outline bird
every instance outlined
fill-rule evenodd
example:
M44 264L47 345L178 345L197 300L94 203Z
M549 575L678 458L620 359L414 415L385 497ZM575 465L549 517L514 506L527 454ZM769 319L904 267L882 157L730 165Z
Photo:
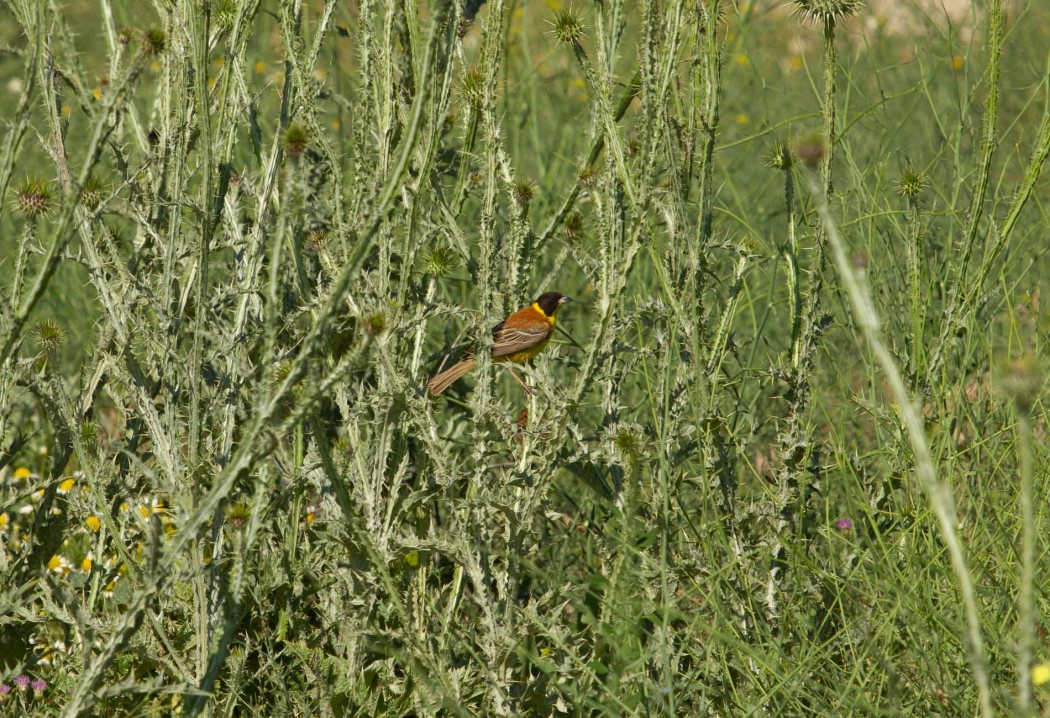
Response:
M572 299L558 292L548 292L541 295L528 306L516 311L494 328L491 355L493 362L523 363L533 358L546 346L554 332L556 313L564 305ZM473 368L476 362L473 354L469 354L453 366L440 372L428 381L428 388L432 395L439 395ZM533 393L510 368L506 367L528 395Z

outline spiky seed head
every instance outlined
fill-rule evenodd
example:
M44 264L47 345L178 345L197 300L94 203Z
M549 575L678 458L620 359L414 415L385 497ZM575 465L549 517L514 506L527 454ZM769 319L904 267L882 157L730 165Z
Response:
M57 351L65 337L65 333L62 327L56 322L50 319L43 319L37 325L34 331L42 353L50 355Z
M903 196L912 199L916 197L926 188L928 180L922 172L909 168L902 172L898 185L899 192Z
M829 22L836 23L859 13L864 4L863 0L792 0L791 5L794 14L800 17L805 21L815 22L825 24Z
M480 69L472 66L465 74L460 83L460 91L466 103L472 107L477 107L482 103L484 92L484 77Z
M387 320L385 315L381 312L374 312L365 319L364 326L366 334L370 337L375 337L383 333L387 327Z
M311 229L308 233L306 239L307 246L314 252L319 252L327 244L328 231L326 227L320 226Z
M272 392L276 392L283 384L290 374L292 369L291 363L287 361L281 361L275 366L273 375L271 388Z
M45 180L38 178L25 178L13 191L13 208L28 219L33 220L50 215L53 209L54 197L50 184Z
M584 26L572 7L568 7L556 12L553 20L551 24L553 28L552 32L558 41L569 44L577 44L582 40L583 36Z
M80 201L83 206L90 210L94 210L99 206L105 195L105 189L95 176L91 175L88 179L81 194Z
M83 444L90 447L97 443L99 433L97 424L93 421L87 420L80 423L80 437Z
M528 206L535 196L537 188L535 184L529 179L525 178L519 180L515 183L512 191L514 199L519 205Z
M766 159L766 165L776 170L787 171L791 169L794 158L791 148L784 143L777 141L772 147Z
M126 239L126 232L119 226L108 224L102 224L102 230L114 244L121 245L125 243Z
M228 30L233 24L236 18L237 8L237 4L232 0L218 0L212 3L211 15L217 26Z
M449 246L442 244L435 247L423 255L421 261L421 266L423 273L438 278L447 276L457 269L459 265L459 259Z
M239 502L229 506L227 509L227 520L234 529L240 529L244 527L251 516L251 512L248 506Z
M592 166L586 166L578 173L578 180L582 188L587 189L591 189L596 186L598 179L598 171Z
M152 55L161 55L165 50L167 41L165 32L161 29L156 27L151 27L145 31L143 38L144 47L147 52Z
M621 424L613 430L612 442L615 449L625 464L634 466L644 459L647 453L646 438L640 427L630 424Z
M570 241L577 241L583 236L584 226L583 216L578 212L574 212L566 218L564 227L566 236Z
M300 124L292 122L286 129L283 138L283 142L285 150L289 155L296 157L301 156L306 150L310 143L310 134L307 128Z

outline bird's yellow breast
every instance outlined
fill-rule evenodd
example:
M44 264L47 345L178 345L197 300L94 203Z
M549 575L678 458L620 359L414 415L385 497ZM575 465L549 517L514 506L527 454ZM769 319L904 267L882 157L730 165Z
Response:
M531 359L543 350L549 341L549 336L530 348L494 359L495 362L503 362L522 363Z

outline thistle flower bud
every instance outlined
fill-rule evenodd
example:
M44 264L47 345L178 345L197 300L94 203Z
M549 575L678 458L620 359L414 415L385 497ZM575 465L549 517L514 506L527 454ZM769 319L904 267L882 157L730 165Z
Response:
M795 15L801 17L805 21L811 21L823 24L830 22L837 23L844 19L858 14L863 5L863 0L793 0L791 4Z
M774 169L779 170L786 171L791 169L793 162L794 156L790 148L785 144L778 141L772 147L766 159L766 165Z
M570 7L556 12L554 19L551 23L553 27L552 31L555 37L559 42L577 44L582 40L584 27L578 16L574 12L573 8Z
M50 319L43 319L38 324L34 332L36 336L42 352L49 355L53 354L60 346L65 337L65 333L61 326L56 322Z
M105 190L101 183L93 175L88 178L85 184L79 200L83 206L89 210L94 210L99 206L105 195Z
M898 183L898 188L901 195L910 198L915 198L924 190L927 185L927 178L922 172L910 168L903 171Z
M44 180L37 178L25 178L13 191L13 208L28 219L33 220L50 215L53 209L54 196L50 184Z
M459 261L452 249L445 245L439 245L423 255L421 261L421 268L424 273L436 278L440 278L449 275L459 267Z
M460 93L466 103L472 107L476 107L480 106L483 98L484 82L484 77L480 70L475 67L471 67L465 74L459 85Z
M282 139L285 150L289 155L296 157L301 156L306 150L310 143L310 134L308 129L298 123L293 123L286 128Z
M166 34L161 28L152 27L145 31L143 38L145 50L151 55L159 55L163 53L166 48Z
M536 186L530 179L521 179L516 182L512 191L515 202L526 207L530 204L536 193Z

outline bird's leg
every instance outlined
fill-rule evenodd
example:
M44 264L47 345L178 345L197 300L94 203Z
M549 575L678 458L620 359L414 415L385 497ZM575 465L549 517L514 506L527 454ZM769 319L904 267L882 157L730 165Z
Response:
M522 388L526 396L534 396L534 391L523 382L517 375L510 366L504 365L504 366L515 380Z

